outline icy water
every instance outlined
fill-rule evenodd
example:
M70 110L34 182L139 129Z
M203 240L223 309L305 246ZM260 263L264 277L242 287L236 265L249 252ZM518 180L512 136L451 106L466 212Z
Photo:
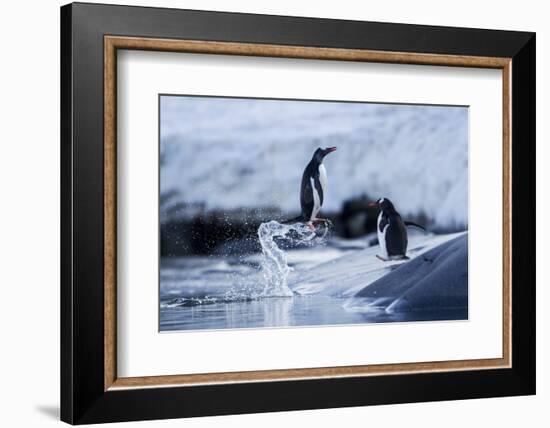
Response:
M161 331L216 329L266 328L278 327L313 326L415 321L454 320L465 319L465 314L463 310L449 310L422 312L413 312L389 314L383 311L354 312L345 308L349 299L315 295L274 298L268 298L259 300L240 302L202 304L194 306L165 308L161 311L160 326Z
M306 229L271 222L262 225L258 233L264 252L240 257L196 257L166 258L161 260L160 313L160 331L180 331L214 329L268 328L414 321L467 319L467 307L459 310L440 308L435 310L394 313L388 312L375 301L354 297L357 292L399 266L402 262L383 263L376 258L377 247L368 247L367 240L345 241L312 234ZM409 255L413 257L453 237L451 236L416 237L411 240ZM298 241L304 245L302 249L284 250L278 247L282 239Z

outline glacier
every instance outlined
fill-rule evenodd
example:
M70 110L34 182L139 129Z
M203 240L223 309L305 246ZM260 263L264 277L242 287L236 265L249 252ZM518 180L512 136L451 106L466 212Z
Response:
M325 161L329 182L329 190L323 206L323 212L339 212L344 201L366 194L371 198L389 197L404 216L425 215L436 229L465 230L468 225L468 108L461 106L436 106L314 101L270 100L190 96L160 96L160 144L161 160L160 183L161 195L170 195L169 203L208 210L276 208L287 214L299 211L299 187L303 169L316 147L337 146L339 150ZM185 216L188 211L182 210L179 215Z

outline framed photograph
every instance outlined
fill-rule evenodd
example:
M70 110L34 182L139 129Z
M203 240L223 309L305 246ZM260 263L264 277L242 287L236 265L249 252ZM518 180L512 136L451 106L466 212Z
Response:
M533 33L75 3L61 8L61 223L61 420L75 424L535 394L535 37Z

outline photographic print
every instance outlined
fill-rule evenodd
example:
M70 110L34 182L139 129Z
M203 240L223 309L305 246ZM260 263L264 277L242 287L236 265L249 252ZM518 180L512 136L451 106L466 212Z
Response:
M469 114L467 106L419 105L317 100L271 99L160 94L159 99L160 180L159 199L160 257L159 289L160 331L177 331L312 326L468 319L468 152Z

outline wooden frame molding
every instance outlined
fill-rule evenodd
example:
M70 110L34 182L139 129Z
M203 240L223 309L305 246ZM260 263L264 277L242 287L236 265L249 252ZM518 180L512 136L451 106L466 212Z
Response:
M188 386L211 384L291 380L318 378L356 377L386 374L390 375L425 372L434 372L505 368L511 367L512 327L511 310L512 264L512 203L511 127L512 101L512 62L509 58L409 53L397 52L242 43L105 36L104 41L104 390L151 387ZM503 298L503 341L502 358L450 361L295 369L161 376L118 378L116 362L117 325L116 318L116 250L116 190L117 186L116 155L116 105L117 49L253 56L412 64L502 69L503 83Z

